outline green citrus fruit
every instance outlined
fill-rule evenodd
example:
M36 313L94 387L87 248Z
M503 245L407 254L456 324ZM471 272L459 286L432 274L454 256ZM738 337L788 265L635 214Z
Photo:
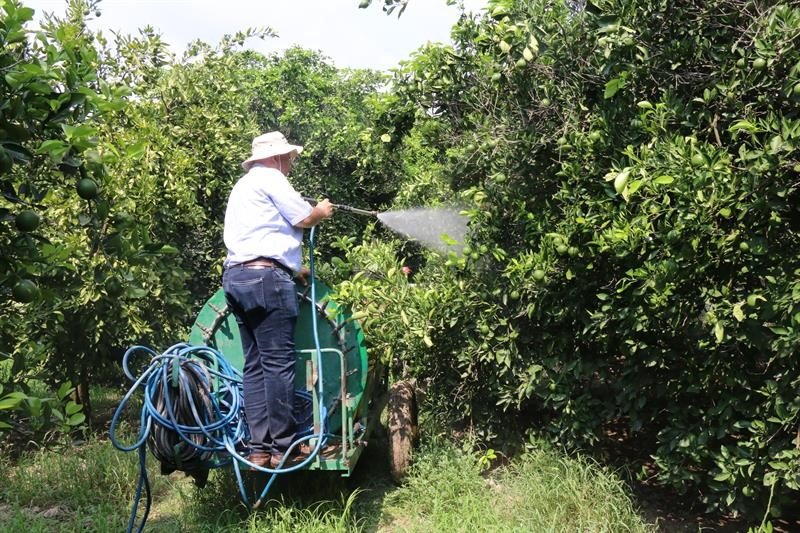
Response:
M99 191L97 183L93 180L89 178L83 178L78 182L77 187L77 192L80 197L86 200L91 200L97 197Z
M38 287L32 280L24 279L14 285L12 289L12 296L15 301L22 303L30 303L35 299L38 293Z
M484 324L480 326L480 332L483 334L488 334L490 331L490 329L488 325Z
M119 279L115 277L112 277L107 280L106 285L106 290L108 295L115 298L120 296L123 291L123 286Z
M700 154L696 153L692 155L691 160L691 164L696 167L698 167L704 165L705 161L704 157Z
M20 212L15 218L15 224L18 230L24 232L30 232L35 230L39 226L40 218L36 212L27 209Z
M104 250L109 253L119 253L123 248L123 242L121 234L117 232L109 235L104 239L103 246Z
M568 247L564 244L559 244L556 248L556 250L558 253L563 255L563 254L567 253L568 249Z
M793 88L793 92L795 96L800 96L800 83L796 83Z
M4 174L10 171L13 165L13 161L10 155L4 150L0 149L0 174Z
M746 63L746 62L744 58L739 58L736 63L737 67L741 68L745 67Z
M543 280L545 276L545 272L541 269L537 269L533 271L532 275L533 279L537 281L541 281Z
M128 225L134 222L134 217L127 212L122 211L115 214L114 219L115 224L120 225Z
M753 62L753 64L752 64L755 69L760 70L764 69L766 66L766 60L762 58L756 58Z
M579 253L579 249L576 247L572 246L568 248L568 255L572 257L574 257L578 255Z
M512 300L517 300L520 298L520 294L519 291L514 290L509 295Z
M748 243L743 241L739 245L739 249L742 251L747 251L751 248L750 247Z
M626 186L628 181L627 173L620 173L614 180L614 189L618 194L622 193Z
M540 100L540 105L544 107L547 107L551 105L551 101L550 99L545 97Z
M602 137L601 131L594 130L589 133L589 138L592 142L596 142L600 140Z

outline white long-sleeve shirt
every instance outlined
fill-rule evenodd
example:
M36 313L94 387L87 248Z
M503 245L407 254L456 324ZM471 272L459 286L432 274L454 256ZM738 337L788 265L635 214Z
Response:
M261 257L278 261L296 273L300 270L302 262L302 246L303 229L294 226L310 215L313 208L293 187L280 171L256 163L234 186L229 197L224 222L224 241L227 248L227 256L223 265L229 266Z

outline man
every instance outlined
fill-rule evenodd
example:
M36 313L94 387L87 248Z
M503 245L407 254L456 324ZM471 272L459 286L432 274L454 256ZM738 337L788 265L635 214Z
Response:
M332 216L334 206L326 199L311 207L287 180L295 157L301 153L303 147L290 144L280 132L270 132L255 138L252 144L252 155L241 164L246 172L233 187L227 205L224 226L224 241L227 248L227 256L224 262L223 287L228 305L235 316L240 330L244 355L244 409L250 432L250 462L260 466L276 467L295 438L294 398L295 328L298 311L298 302L293 277L301 272L303 228L309 228ZM299 447L299 455L309 454L309 446Z

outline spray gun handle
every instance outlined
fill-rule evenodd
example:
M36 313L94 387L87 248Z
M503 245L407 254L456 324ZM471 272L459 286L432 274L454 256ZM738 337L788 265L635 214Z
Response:
M378 217L379 213L378 211L370 211L357 208L342 204L331 204L334 208L345 211L358 214L370 216ZM308 202L313 206L317 204L317 200L310 197L305 197L304 195L303 199Z

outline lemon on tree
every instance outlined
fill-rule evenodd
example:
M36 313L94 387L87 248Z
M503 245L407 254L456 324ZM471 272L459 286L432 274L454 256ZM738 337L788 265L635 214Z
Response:
M535 281L542 281L545 277L545 272L541 269L537 269L533 271L532 276Z
M92 200L98 196L99 190L97 183L93 179L89 178L83 178L78 182L77 187L77 192L79 196L83 199L88 200Z
M15 225L20 232L32 232L39 226L40 218L38 214L32 210L26 209L17 214L15 218Z
M0 149L0 174L4 174L10 171L13 165L13 161L10 155L4 150Z
M13 286L12 291L12 296L15 301L22 303L29 303L33 301L38 294L38 287L34 282L28 279L22 279Z
M110 277L106 282L106 291L109 296L115 298L120 296L123 292L124 287L119 279L115 277Z

